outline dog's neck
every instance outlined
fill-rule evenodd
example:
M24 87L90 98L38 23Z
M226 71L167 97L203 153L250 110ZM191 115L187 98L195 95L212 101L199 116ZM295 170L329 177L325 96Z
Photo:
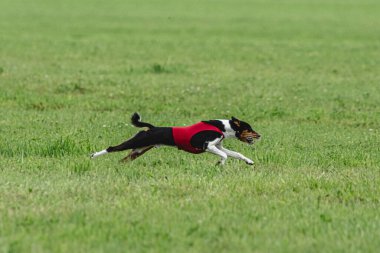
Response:
M226 131L223 131L225 139L226 138L236 138L236 131L232 129L231 125L229 120L219 120L223 123L225 130Z

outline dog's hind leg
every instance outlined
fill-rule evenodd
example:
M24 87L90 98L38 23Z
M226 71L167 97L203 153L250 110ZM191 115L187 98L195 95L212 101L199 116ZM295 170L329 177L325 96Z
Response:
M135 139L139 134L139 133L130 139L116 146L111 146L106 149L100 151L95 153L91 154L91 158L95 158L99 156L104 155L111 152L123 151L124 150L137 148L135 145Z
M98 152L96 152L90 155L92 156L89 157L93 158L96 158L97 157L108 153L106 149Z
M91 158L95 158L102 155L113 152L117 152L126 150L131 149L140 149L146 147L151 146L156 144L156 140L152 138L150 138L151 136L151 130L147 131L141 131L134 136L128 140L116 146L111 146L106 149L103 150L95 153L91 155Z
M116 146L111 146L106 149L107 152L117 152L126 150L130 149L134 149L141 148L148 146L147 144L149 141L149 131L141 131L128 140Z
M130 158L136 156L134 159L146 152L145 148L154 146L159 145L167 145L172 146L174 145L174 141L172 136L172 132L171 128L164 128L156 127L152 129L147 131L141 131L134 136L128 140L116 146L111 146L104 150L95 153L91 155L91 159L108 153L122 151L130 149L137 151L135 152L132 151ZM143 150L142 154L138 154L137 150Z
M104 155L111 152L121 151L133 148L135 147L132 144L131 146L133 138L121 144L116 146L112 146L108 148L98 152L91 154L91 158L95 158L99 156Z
M146 152L153 148L155 146L147 146L149 147L145 147L134 149L124 158L121 160L120 161L120 162L124 162L131 161L136 159L142 155Z

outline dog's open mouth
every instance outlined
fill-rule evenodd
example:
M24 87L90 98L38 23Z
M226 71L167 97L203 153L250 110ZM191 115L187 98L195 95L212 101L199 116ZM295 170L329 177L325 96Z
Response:
M254 144L254 139L251 137L249 137L246 139L248 144L250 145Z
M246 140L246 142L250 145L255 144L256 141L260 140L260 136L258 134L257 138L256 136L251 137L247 137Z

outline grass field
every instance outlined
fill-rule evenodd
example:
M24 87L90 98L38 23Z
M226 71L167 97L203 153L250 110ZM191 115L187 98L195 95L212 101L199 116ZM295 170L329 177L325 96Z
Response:
M173 1L90 1L82 0L50 1L0 0L0 252L378 252L380 245L380 65L380 3L376 0L337 0ZM89 154L125 140L138 131L129 124L130 114L139 111L147 122L160 126L190 124L203 120L235 116L251 123L264 138L253 148L233 140L225 142L225 146L242 153L256 162L253 168L240 161L229 159L224 167L214 166L218 158L210 154L193 155L163 146L128 164L117 163L126 153L118 153L90 160Z

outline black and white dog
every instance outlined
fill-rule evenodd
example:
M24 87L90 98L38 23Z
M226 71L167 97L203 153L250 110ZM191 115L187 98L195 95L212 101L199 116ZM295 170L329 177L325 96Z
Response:
M205 152L209 152L219 156L221 158L218 164L224 165L228 156L245 161L248 165L253 165L253 161L241 154L224 148L222 144L223 139L228 138L237 138L241 141L249 144L253 144L255 140L260 139L260 135L247 123L239 120L233 117L229 120L216 120L202 121L193 125L184 127L156 127L148 123L142 122L139 113L134 113L131 118L132 124L137 127L147 127L148 130L138 132L135 136L119 145L110 147L101 151L92 154L91 159L111 152L121 151L131 149L133 150L121 161L133 160L142 155L153 147L157 147L161 145L175 146L182 150L196 154Z

